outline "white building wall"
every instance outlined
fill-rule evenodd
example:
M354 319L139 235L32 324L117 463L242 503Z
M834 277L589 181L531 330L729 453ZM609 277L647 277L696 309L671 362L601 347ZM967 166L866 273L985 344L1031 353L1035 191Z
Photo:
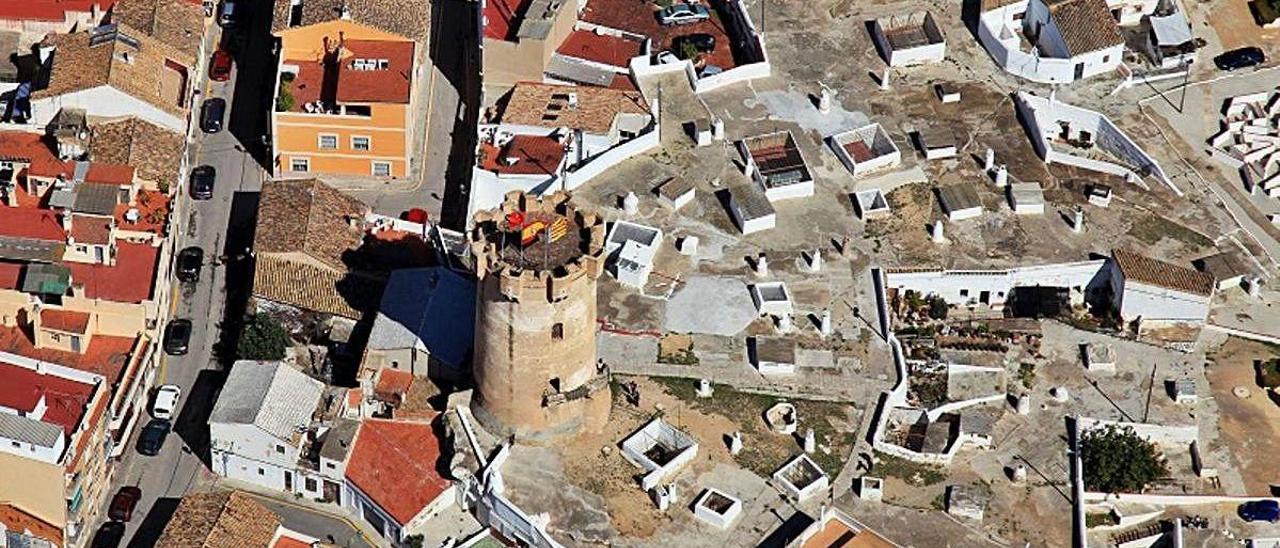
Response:
M63 108L84 108L90 116L105 117L134 116L179 133L186 133L185 117L176 116L109 86L99 87L31 101L32 116L31 124L44 127Z
M1038 286L1071 288L1072 302L1082 302L1084 294L1106 266L1106 260L1096 260L1026 267L1006 270L933 270L918 272L891 272L887 274L886 286L902 291L911 290L924 295L938 295L951 304L977 303L983 290L988 292L991 306L1002 306L1012 288Z
M66 435L60 437L53 447L47 447L30 443L5 436L0 436L0 452L2 452L51 464L57 464L66 448Z
M214 472L222 476L259 485L271 489L320 497L322 488L318 475L298 470L299 448L288 441L279 439L252 425L216 423L210 423L210 436L211 465ZM304 479L308 475L316 479L316 490L307 491ZM286 489L286 475L290 476L291 489Z
M1211 297L1192 294L1123 279L1118 269L1114 269L1120 278L1123 291L1119 294L1120 304L1119 309L1122 318L1128 322L1141 317L1143 322L1179 322L1202 323L1207 319Z

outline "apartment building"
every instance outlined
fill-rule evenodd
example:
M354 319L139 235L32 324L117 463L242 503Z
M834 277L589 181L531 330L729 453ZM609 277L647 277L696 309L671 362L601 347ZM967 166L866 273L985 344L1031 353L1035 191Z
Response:
M0 437L15 435L0 452L0 503L0 522L13 517L5 527L46 535L56 530L61 537L57 544L75 545L83 541L110 484L109 459L120 455L129 436L145 412L146 391L158 361L154 342L168 295L155 282L168 279L169 246L165 245L170 203L167 193L145 188L128 165L65 159L55 153L72 145L45 134L20 131L0 131L0 370L0 392L14 390L15 397L0 403L15 412L0 418Z
M309 177L320 174L393 179L408 176L415 126L413 85L418 71L418 45L413 39L345 18L276 32L281 44L281 63L273 125L276 177Z

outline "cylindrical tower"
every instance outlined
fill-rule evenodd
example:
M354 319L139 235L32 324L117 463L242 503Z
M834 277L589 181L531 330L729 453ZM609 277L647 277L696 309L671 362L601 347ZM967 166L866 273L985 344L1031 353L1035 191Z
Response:
M476 385L473 412L485 428L498 435L512 435L527 441L543 441L601 427L607 421L611 402L607 372L598 364L596 350L596 282L603 271L605 224L595 213L581 211L569 203L568 193L559 192L541 199L517 191L508 193L500 209L476 213L470 241L478 281L473 369Z

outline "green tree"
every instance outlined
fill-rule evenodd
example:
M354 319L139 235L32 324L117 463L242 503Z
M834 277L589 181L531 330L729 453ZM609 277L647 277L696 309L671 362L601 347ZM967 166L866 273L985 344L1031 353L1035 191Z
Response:
M276 319L264 314L252 314L245 321L237 346L237 358L251 360L276 360L283 359L290 342L289 334L281 324Z
M948 303L942 297L934 295L929 297L927 300L928 308L927 312L929 317L936 320L941 320L946 319L948 312Z
M1154 445L1138 436L1132 428L1112 425L1086 432L1079 441L1086 489L1097 492L1116 493L1139 493L1153 481L1168 475L1166 464L1158 454Z
M404 542L405 546L409 548L422 548L424 544L424 539L423 535L419 534L411 535L405 537Z

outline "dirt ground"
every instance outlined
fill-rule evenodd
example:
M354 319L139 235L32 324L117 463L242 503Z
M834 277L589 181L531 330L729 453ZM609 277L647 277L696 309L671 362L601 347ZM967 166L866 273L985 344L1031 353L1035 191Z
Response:
M1250 9L1250 0L1217 0L1210 12L1209 22L1221 41L1224 49L1232 49L1245 46L1259 46L1270 50L1273 54L1280 50L1280 29L1264 29L1256 23Z
M633 539L650 538L672 517L659 511L634 479L641 471L623 457L617 445L656 415L696 439L699 444L697 457L679 474L680 478L690 478L711 470L718 463L740 466L766 477L793 455L800 452L800 446L794 438L769 433L761 416L771 397L739 395L722 386L716 386L718 399L692 401L693 382L686 379L660 380L638 377L622 377L619 382L635 382L642 397L638 408L625 402L619 390L615 389L611 420L603 431L584 435L563 449L566 477L580 487L603 497L612 523L622 537ZM819 448L812 457L834 477L850 451L860 415L851 406L827 403L793 400L803 426L809 417L824 417L826 421L814 420L809 423L815 430ZM735 430L742 433L745 449L736 459L728 453L724 437ZM690 486L680 485L684 493L692 492ZM754 404L733 407L746 401ZM836 415L844 412L843 421Z
M1273 457L1280 454L1280 406L1257 386L1254 361L1280 356L1280 350L1261 344L1232 337L1213 356L1213 365L1207 372L1213 395L1219 406L1219 423L1223 440L1231 449L1230 453L1238 462L1238 467L1248 493L1252 495L1270 494L1272 485L1280 482L1280 462ZM1232 392L1235 387L1245 387L1249 393L1248 398L1237 398Z

